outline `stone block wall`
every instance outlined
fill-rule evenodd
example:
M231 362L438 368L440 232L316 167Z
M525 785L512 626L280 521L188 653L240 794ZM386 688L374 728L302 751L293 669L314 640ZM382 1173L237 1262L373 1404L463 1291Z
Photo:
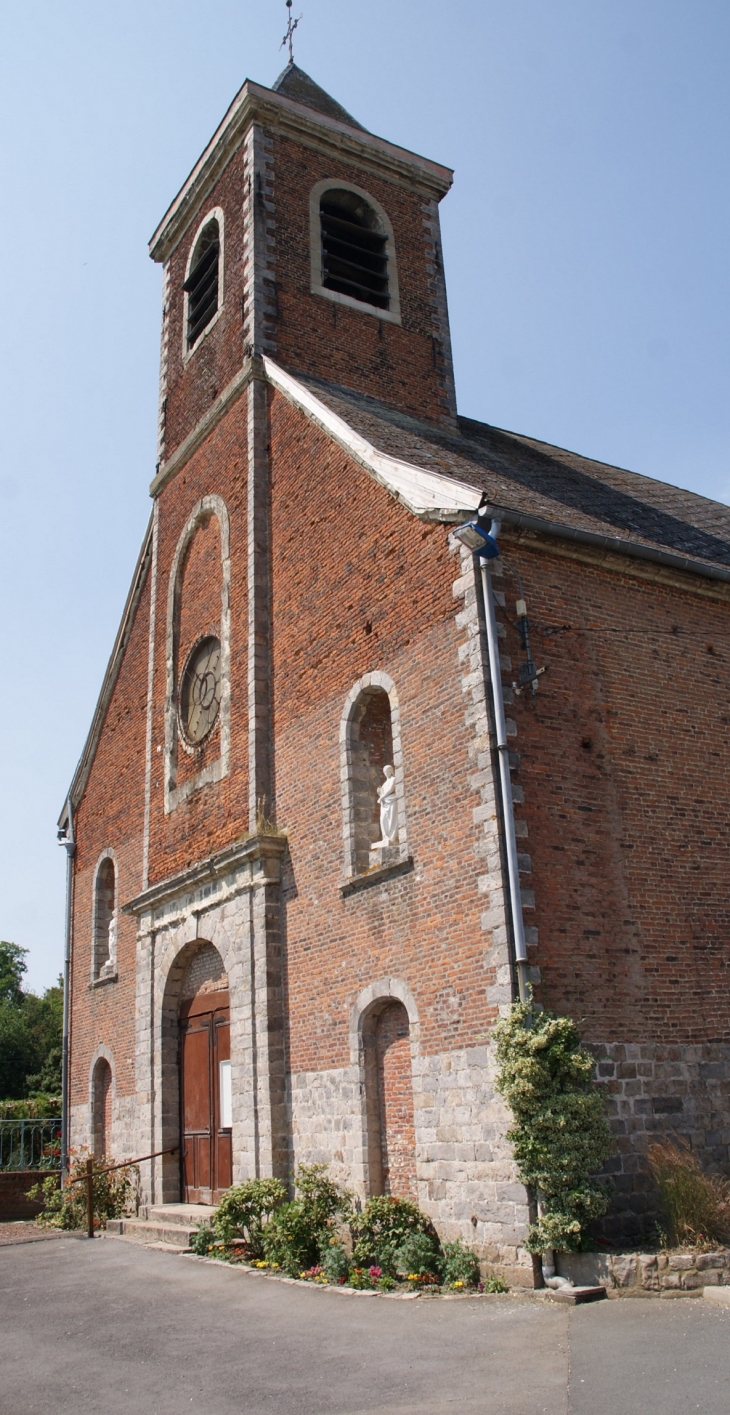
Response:
M667 1137L685 1141L707 1171L727 1173L730 1165L730 1044L709 1042L702 1045L662 1045L651 1043L603 1043L592 1048L597 1058L597 1080L605 1087L609 1119L616 1139L616 1153L605 1167L615 1188L610 1212L591 1231L614 1242L655 1240L661 1220L657 1207L657 1195L646 1164L646 1148L654 1141Z
M692 1250L672 1252L637 1252L617 1254L582 1253L559 1255L558 1272L578 1285L605 1285L609 1296L636 1297L698 1295L705 1286L730 1285L730 1249L724 1247L708 1253Z

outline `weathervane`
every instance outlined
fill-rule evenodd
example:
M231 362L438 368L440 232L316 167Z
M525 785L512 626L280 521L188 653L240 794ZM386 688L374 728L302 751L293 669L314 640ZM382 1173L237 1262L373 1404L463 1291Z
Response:
M288 42L289 52L289 62L293 64L293 34L303 15L301 15L293 21L291 12L292 8L293 0L286 0L288 12L288 20L287 31L282 41L280 48L285 46Z

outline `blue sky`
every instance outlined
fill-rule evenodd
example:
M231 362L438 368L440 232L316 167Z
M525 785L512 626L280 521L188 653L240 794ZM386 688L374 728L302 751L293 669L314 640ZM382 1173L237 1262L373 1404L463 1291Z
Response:
M455 184L441 211L460 411L729 501L728 304L730 6L717 0L430 0L300 0L296 60L372 131L455 167ZM30 949L29 983L38 989L53 981L62 963L64 870L54 825L83 744L149 512L148 486L154 469L161 272L148 259L146 241L245 77L270 85L286 61L278 46L287 20L284 0L128 0L124 5L26 0L4 12L0 78L3 310L0 392L0 479L3 690L0 934Z

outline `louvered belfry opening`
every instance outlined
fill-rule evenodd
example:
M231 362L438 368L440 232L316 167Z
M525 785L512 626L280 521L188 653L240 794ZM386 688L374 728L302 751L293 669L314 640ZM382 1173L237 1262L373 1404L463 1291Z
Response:
M198 241L190 274L183 287L188 295L187 345L190 349L213 318L218 308L220 240L218 221L213 218L204 228Z
M324 287L384 310L389 309L387 237L380 231L375 211L357 194L344 190L330 189L321 197L320 212L322 240L322 282Z

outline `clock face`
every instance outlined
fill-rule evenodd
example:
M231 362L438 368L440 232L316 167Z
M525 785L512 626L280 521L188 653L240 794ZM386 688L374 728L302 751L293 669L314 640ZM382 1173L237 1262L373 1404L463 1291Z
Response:
M180 695L180 718L185 738L192 744L200 744L214 727L219 714L221 686L220 669L221 647L218 639L211 636L200 641L191 651L182 675Z

